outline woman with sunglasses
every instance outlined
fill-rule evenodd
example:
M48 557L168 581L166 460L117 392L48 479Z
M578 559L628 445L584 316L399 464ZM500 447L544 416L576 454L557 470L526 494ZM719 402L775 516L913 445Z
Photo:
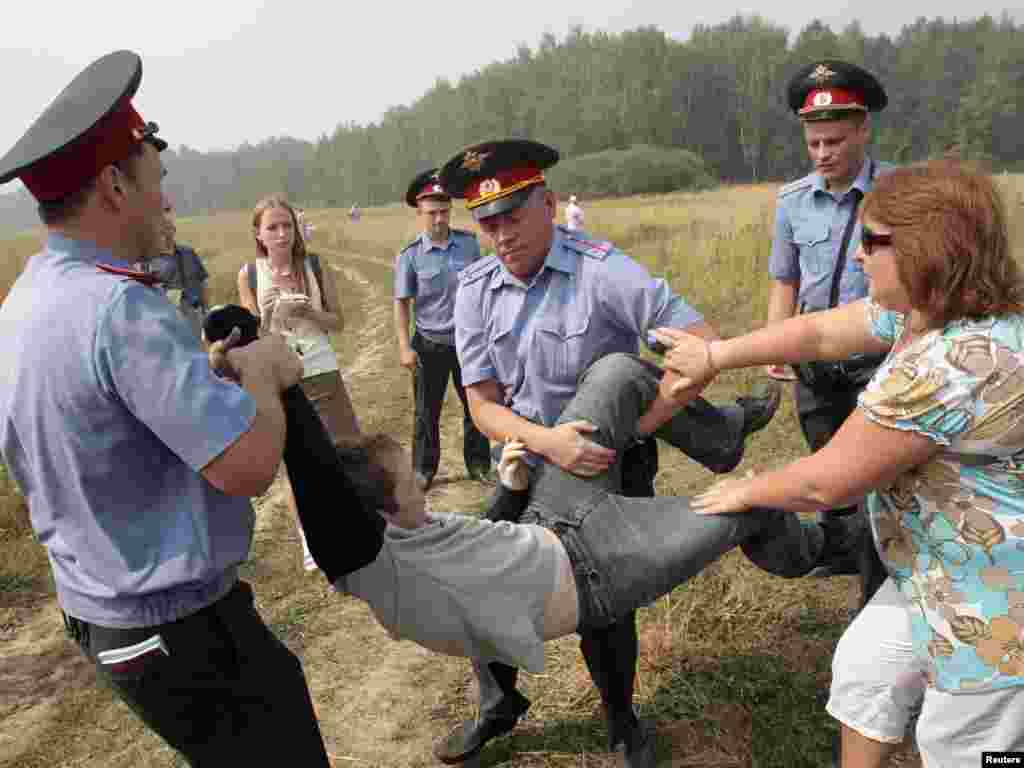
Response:
M885 360L859 399L858 406L829 444L815 454L754 478L723 480L693 500L693 508L705 514L737 513L760 507L809 513L867 495L872 535L890 578L845 632L836 650L828 711L842 723L842 768L883 765L900 741L912 711L920 704L917 741L925 766L977 766L983 751L1024 751L1024 283L1010 252L1003 201L990 178L948 160L903 168L881 177L863 201L861 247L856 254L870 280L869 298L830 311L801 316L734 339L709 343L677 332L661 333L661 341L673 346L664 363L682 375L678 388L709 378L722 370L757 365L846 358L853 353L888 353Z

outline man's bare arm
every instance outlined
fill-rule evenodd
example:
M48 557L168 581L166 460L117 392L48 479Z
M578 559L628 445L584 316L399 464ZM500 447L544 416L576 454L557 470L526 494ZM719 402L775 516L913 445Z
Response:
M250 428L200 471L205 479L223 493L234 496L257 496L265 492L275 478L283 454L285 435L285 416L281 400L281 392L298 382L302 374L302 361L288 348L281 337L272 334L241 348L225 350L217 345L212 345L210 356L215 368L229 372L253 399L257 413Z

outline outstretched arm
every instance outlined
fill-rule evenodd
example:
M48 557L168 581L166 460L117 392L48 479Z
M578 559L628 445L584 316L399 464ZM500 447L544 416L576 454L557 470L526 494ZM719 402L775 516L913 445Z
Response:
M815 360L842 360L859 353L882 354L892 345L874 336L871 329L866 299L825 311L801 315L747 334L726 340L709 341L675 329L662 328L655 332L655 337L669 348L664 359L665 367L679 374L681 381L674 386L679 390L709 381L720 371L774 363L797 363Z

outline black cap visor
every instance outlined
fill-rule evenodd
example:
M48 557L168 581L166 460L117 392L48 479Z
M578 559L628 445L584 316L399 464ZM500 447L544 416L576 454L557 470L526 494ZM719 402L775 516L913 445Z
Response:
M539 185L535 184L512 193L508 195L472 209L472 213L474 220L478 221L495 215L513 210L521 206Z

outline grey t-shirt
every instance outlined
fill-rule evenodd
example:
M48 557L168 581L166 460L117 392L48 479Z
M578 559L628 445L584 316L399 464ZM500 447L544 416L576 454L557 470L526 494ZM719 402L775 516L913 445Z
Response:
M495 522L455 514L434 514L428 525L411 531L388 524L380 552L373 563L335 582L335 588L368 602L377 619L395 639L407 639L439 653L507 663L537 673L544 669L543 619L546 603L556 588L558 555L557 542L538 526Z

